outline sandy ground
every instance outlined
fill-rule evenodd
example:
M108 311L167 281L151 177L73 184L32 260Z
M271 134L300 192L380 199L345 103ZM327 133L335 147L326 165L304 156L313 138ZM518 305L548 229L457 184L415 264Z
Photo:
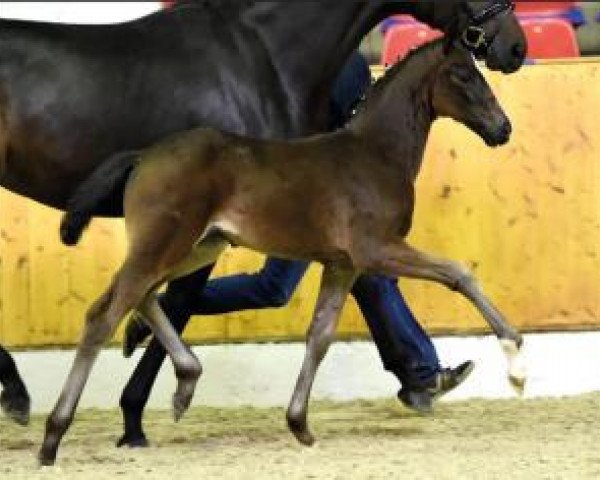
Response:
M147 414L147 432L153 442L151 448L140 450L114 448L121 424L119 411L80 411L60 450L57 466L41 469L36 466L35 455L42 435L43 417L35 417L30 427L22 428L0 418L0 479L116 479L120 478L169 479L215 478L224 479L367 479L371 478L440 479L578 479L600 479L600 393L565 399L474 401L438 404L435 417L418 417L392 401L312 404L312 427L319 440L313 448L298 446L285 428L283 409L227 409L193 408L179 425L174 425L167 411L152 411Z

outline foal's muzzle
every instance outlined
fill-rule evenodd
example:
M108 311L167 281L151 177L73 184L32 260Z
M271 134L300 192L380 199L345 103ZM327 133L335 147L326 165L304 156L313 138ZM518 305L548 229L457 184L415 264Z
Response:
M509 120L505 119L495 130L491 131L487 131L485 135L481 135L488 146L495 147L499 146L504 145L509 142L512 132L512 126Z

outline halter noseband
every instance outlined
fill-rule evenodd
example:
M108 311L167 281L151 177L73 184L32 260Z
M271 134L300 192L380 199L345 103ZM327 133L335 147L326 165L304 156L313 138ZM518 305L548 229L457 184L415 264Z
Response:
M485 31L482 27L483 24L500 14L507 14L515 10L515 5L513 1L507 0L499 0L490 3L481 11L476 13L467 7L469 16L469 24L465 30L461 33L461 40L464 46L470 51L479 59L484 58L490 45L490 40L487 36Z

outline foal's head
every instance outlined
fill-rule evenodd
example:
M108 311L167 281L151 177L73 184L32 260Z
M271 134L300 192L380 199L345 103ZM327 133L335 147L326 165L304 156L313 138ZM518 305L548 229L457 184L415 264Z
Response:
M457 47L452 49L437 70L433 83L432 106L436 116L449 117L463 124L480 136L490 146L499 146L508 142L512 130L511 123L496 99L490 87L478 68L471 54L461 48Z

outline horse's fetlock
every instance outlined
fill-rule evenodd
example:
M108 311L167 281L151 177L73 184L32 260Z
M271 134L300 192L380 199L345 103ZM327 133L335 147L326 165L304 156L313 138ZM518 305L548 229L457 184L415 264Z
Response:
M203 371L202 366L198 360L194 357L193 357L195 361L188 360L176 367L175 372L178 380L191 380L198 379L201 375Z
M286 414L286 418L287 424L290 430L295 431L301 431L306 429L306 417L300 412L292 411L288 410Z
M51 434L61 436L69 427L72 422L72 416L68 414L63 414L55 412L48 416L46 423L46 430L47 434Z

